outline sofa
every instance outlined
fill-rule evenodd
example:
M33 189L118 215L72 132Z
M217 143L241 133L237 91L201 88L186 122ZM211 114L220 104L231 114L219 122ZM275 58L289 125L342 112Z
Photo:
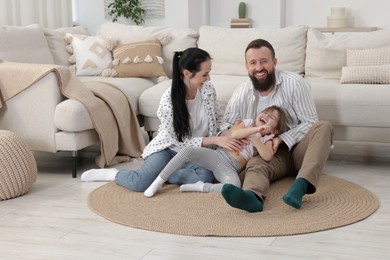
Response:
M232 94L248 77L245 69L244 50L249 41L256 38L265 38L273 44L278 61L277 68L299 73L309 81L319 117L332 123L335 129L334 142L349 142L383 144L390 144L390 119L387 115L390 108L390 32L381 30L372 32L337 34L324 34L306 25L300 25L277 29L229 29L211 26L201 26L198 31L186 28L162 27L145 27L107 22L102 24L96 35L91 35L84 27L49 29L34 25L23 27L15 27L3 26L0 30L0 59L18 63L54 64L69 67L82 82L101 81L107 82L119 88L125 95L138 117L139 124L152 138L159 125L156 113L161 95L170 85L170 81L173 51L199 46L209 52L213 60L211 75L211 80L216 90L222 112L226 107L227 103ZM8 100L0 111L0 129L13 131L24 139L33 151L55 153L61 151L71 152L73 160L72 176L76 177L76 160L78 151L100 143L99 136L95 130L87 110L79 101L66 98L59 89L55 73L50 73L19 94ZM94 60L86 54L89 50L75 43L80 40L92 40L94 47L98 43L103 58ZM30 40L22 41L27 34ZM84 66L92 62L93 66Z

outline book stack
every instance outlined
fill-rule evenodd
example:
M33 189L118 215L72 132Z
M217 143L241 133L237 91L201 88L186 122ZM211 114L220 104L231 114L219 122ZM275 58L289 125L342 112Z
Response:
M230 27L233 28L252 28L252 20L249 18L232 18L231 20Z

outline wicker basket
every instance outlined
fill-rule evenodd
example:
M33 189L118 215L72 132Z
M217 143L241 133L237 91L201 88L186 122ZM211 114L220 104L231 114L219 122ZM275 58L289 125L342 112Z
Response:
M30 190L37 177L37 166L33 155L27 144L18 136L14 133L6 130L0 130L0 200L5 200L17 197L25 194Z

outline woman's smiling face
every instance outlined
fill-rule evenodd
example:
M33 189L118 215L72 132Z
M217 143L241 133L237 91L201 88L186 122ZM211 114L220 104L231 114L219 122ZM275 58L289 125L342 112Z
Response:
M203 62L202 62L200 66L200 70L194 74L193 75L190 79L191 83L191 86L198 88L200 88L206 81L210 80L210 73L212 64L211 60L207 60Z

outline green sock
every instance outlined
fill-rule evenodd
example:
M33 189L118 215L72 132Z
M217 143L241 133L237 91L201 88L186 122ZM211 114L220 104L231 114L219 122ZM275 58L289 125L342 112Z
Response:
M261 200L255 195L255 193L249 190L244 190L231 184L224 184L221 191L222 195L227 203L231 206L235 208L237 208L250 212L261 212L263 209L263 204Z
M298 209L301 207L302 203L303 196L306 194L307 190L309 184L308 181L302 178L299 178L294 181L293 185L289 188L288 192L283 196L283 201L287 204L293 207Z

